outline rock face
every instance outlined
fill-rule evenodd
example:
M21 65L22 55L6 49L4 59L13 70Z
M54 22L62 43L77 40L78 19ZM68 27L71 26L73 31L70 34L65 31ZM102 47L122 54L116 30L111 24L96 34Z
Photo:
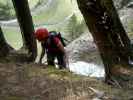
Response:
M130 4L133 0L113 0L115 5L117 9L121 9L125 7Z
M132 18L133 14L133 0L113 0L116 7L118 11L120 17L123 25L127 33L133 33L133 16Z
M71 62L80 61L93 62L98 63L96 62L101 62L100 59L99 53L97 48L94 42L93 41L92 37L90 33L86 33L80 36L80 37L75 40L70 44L66 47L68 56L70 61Z

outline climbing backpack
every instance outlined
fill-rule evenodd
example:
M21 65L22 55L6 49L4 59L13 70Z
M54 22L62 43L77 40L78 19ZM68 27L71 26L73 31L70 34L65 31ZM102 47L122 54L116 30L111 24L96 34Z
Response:
M60 32L52 31L48 32L51 34L49 34L51 39L53 39L55 37L59 38L59 39L65 48L66 44L64 40L65 40L67 39L63 38Z

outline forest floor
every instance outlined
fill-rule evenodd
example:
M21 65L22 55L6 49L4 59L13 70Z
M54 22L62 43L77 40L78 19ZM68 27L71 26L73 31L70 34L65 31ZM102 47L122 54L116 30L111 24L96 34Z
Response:
M29 64L25 63L15 63L9 62L7 63L0 63L0 100L132 100L133 98L133 86L122 88L109 85L105 84L103 80L102 79L92 78L85 76L77 75L67 70L60 70L55 68L51 66L47 67L46 65L42 65L30 63Z

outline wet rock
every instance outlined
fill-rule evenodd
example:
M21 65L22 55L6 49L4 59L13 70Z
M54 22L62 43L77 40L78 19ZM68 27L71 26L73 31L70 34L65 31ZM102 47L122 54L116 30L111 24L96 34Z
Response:
M92 62L96 62L100 60L100 58L98 50L94 42L90 33L86 33L80 36L80 37L75 40L70 44L66 47L67 53L70 60L70 62L81 61Z

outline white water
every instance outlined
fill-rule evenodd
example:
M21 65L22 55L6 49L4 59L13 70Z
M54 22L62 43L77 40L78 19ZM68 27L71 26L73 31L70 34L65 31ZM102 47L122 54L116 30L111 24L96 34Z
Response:
M69 65L67 67L70 71L76 74L87 76L100 78L104 78L105 74L104 66L101 64L90 63L83 61L77 61L75 62L71 63L73 62L69 62ZM43 64L45 62L46 65L47 63L46 59L44 59L43 60ZM38 59L36 59L36 64L38 61ZM56 63L56 68L58 68L58 66ZM57 64L57 59L55 61ZM44 57L46 58L46 56Z
M104 68L102 65L97 65L93 63L89 63L81 61L78 61L74 63L70 63L69 66L70 71L75 73L78 74L79 74L92 77L104 77L105 73Z

